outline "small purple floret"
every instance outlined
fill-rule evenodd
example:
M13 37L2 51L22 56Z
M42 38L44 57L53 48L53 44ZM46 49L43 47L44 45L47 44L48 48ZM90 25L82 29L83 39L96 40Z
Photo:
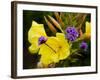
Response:
M67 34L66 33L66 37L69 39L67 40L74 41L75 41L79 35L79 34L75 27L67 27L67 29L65 30Z
M39 45L45 43L47 40L48 39L43 36L41 36L38 41L39 43Z
M76 38L72 35L68 34L66 36L70 41L74 41L75 39Z
M80 48L84 50L87 50L88 46L86 42L83 41L80 45Z

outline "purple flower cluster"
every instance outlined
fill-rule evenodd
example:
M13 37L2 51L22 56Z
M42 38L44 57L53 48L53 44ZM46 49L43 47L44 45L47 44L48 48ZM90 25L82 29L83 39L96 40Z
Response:
M39 45L45 43L47 40L48 39L43 36L41 36L38 41L39 43Z
M80 45L80 48L86 51L88 47L87 43L83 41Z
M67 40L74 41L75 41L79 35L79 34L75 27L67 27L67 29L65 30L67 34L66 33L66 37L69 39Z

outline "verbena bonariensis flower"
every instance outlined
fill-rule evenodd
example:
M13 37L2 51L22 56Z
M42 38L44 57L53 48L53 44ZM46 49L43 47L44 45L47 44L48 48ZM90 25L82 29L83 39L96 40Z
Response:
M42 35L39 39L39 45L45 43L47 40L47 38L43 36Z
M69 39L67 40L74 41L75 41L79 35L79 34L75 27L67 27L67 29L65 30L67 34L66 33L66 37Z
M80 48L86 51L88 47L87 43L83 41L80 45Z

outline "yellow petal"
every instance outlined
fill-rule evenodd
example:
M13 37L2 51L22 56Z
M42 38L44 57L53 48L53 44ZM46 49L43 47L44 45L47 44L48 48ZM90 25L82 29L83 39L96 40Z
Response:
M44 44L43 43L40 47L39 55L40 53L41 55L40 61L45 65L49 65L51 63L55 62L55 63L59 61L58 58L58 54L55 53L51 48Z
M28 35L28 39L30 43L34 43L34 39L35 37L39 38L41 36L47 36L45 30L44 29L44 25L43 24L39 24L34 21L33 20L31 28L29 30Z
M51 47L54 51L55 52L57 52L59 48L60 45L59 44L58 38L54 37L52 37L48 38L48 40L46 42L47 46L48 44L50 48Z
M29 48L30 53L37 53L39 49L39 48L36 44L32 44Z
M90 23L86 21L85 26L85 32L83 36L80 38L83 39L85 38L90 39L91 35L91 23Z
M49 54L45 55L41 55L41 56L40 60L43 65L46 66L47 66L52 63L56 63L60 60L58 60L58 56L55 56L58 54L52 55L47 55Z
M31 44L30 48L29 46L29 51L32 53L37 53L37 52L39 48L38 41L39 37L43 36L47 37L46 32L45 32L43 24L38 24L38 23L34 21L33 20L32 25L28 32L28 40Z
M68 43L66 39L65 40L65 35L62 33L57 33L56 35L58 39L59 37L59 43L61 46L61 48L58 52L59 56L59 60L62 60L66 58L70 55L70 48Z
M42 55L46 55L50 56L52 52L53 55L54 51L46 45L44 44L43 44L41 45L40 46L39 54Z
M91 33L91 24L88 22L86 22L86 33L87 35Z
M69 48L69 45L67 39L65 39L65 35L62 33L56 33L56 36L60 42L59 41L59 45L61 45L65 47L68 46Z
M64 47L58 52L59 56L59 60L63 60L67 58L70 54L70 50L69 47Z
M60 39L61 40L65 40L65 35L62 33L56 33L56 37Z
M48 56L49 55L44 55L46 56L42 55L40 59L40 60L43 65L43 66L47 67L50 63L54 63L53 62L50 57L49 59Z

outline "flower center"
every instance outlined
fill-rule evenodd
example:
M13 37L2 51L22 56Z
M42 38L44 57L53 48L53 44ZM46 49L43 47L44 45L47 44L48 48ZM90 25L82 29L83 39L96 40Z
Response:
M59 49L63 48L61 47L63 46L59 46Z

